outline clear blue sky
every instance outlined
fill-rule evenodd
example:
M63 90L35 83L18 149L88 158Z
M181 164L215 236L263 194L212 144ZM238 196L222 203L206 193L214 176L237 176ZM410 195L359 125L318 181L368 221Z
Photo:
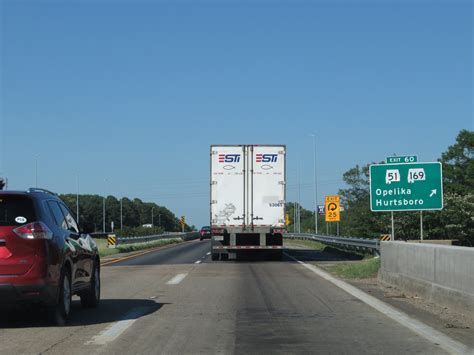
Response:
M299 163L301 171L303 207L312 208L312 133L317 133L319 195L334 194L342 185L342 173L355 165L379 161L392 154L417 154L422 161L433 161L452 144L461 128L473 130L473 6L471 1L372 1L300 2L296 6L289 1L237 2L224 1L195 3L156 1L135 2L117 1L3 1L1 5L1 89L0 174L8 177L11 189L23 189L35 184L35 155L39 154L39 185L61 193L75 192L77 174L81 193L125 195L165 205L178 215L186 214L188 223L199 225L208 224L209 145L215 143L282 143L288 146L288 200L295 200L296 169Z

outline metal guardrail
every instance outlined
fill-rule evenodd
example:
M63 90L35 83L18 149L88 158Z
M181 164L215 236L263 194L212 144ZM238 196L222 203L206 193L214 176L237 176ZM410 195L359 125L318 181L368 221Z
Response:
M284 238L296 239L311 240L317 241L329 245L337 247L341 247L347 249L356 249L375 252L378 253L380 248L380 241L377 239L359 238L349 237L327 236L318 235L314 234L302 233L288 233L284 234Z
M160 240L169 239L180 238L186 241L195 239L199 238L199 232L190 232L186 233L167 233L156 235L143 236L129 237L115 237L116 243L115 241L115 246L126 244L133 244L150 242Z

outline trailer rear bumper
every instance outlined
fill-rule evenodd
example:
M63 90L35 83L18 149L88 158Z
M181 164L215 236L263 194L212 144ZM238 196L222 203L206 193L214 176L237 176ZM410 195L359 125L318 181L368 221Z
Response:
M224 246L220 245L222 246L213 246L212 249L215 250L243 250L241 249L250 250L268 250L283 249L283 246L279 245L260 246L256 246L252 245L248 246L239 245L233 246Z

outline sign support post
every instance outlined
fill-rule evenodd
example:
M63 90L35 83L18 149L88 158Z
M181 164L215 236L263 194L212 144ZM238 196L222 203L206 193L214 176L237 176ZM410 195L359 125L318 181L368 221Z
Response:
M391 241L394 241L395 239L394 221L394 213L395 212L391 211Z
M420 211L420 239L422 240L424 239L423 234L423 211Z

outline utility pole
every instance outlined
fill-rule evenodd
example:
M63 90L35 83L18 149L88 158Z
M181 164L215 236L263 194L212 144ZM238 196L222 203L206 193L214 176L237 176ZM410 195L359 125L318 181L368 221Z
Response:
M153 228L154 226L154 207L152 207L152 217L151 222Z

